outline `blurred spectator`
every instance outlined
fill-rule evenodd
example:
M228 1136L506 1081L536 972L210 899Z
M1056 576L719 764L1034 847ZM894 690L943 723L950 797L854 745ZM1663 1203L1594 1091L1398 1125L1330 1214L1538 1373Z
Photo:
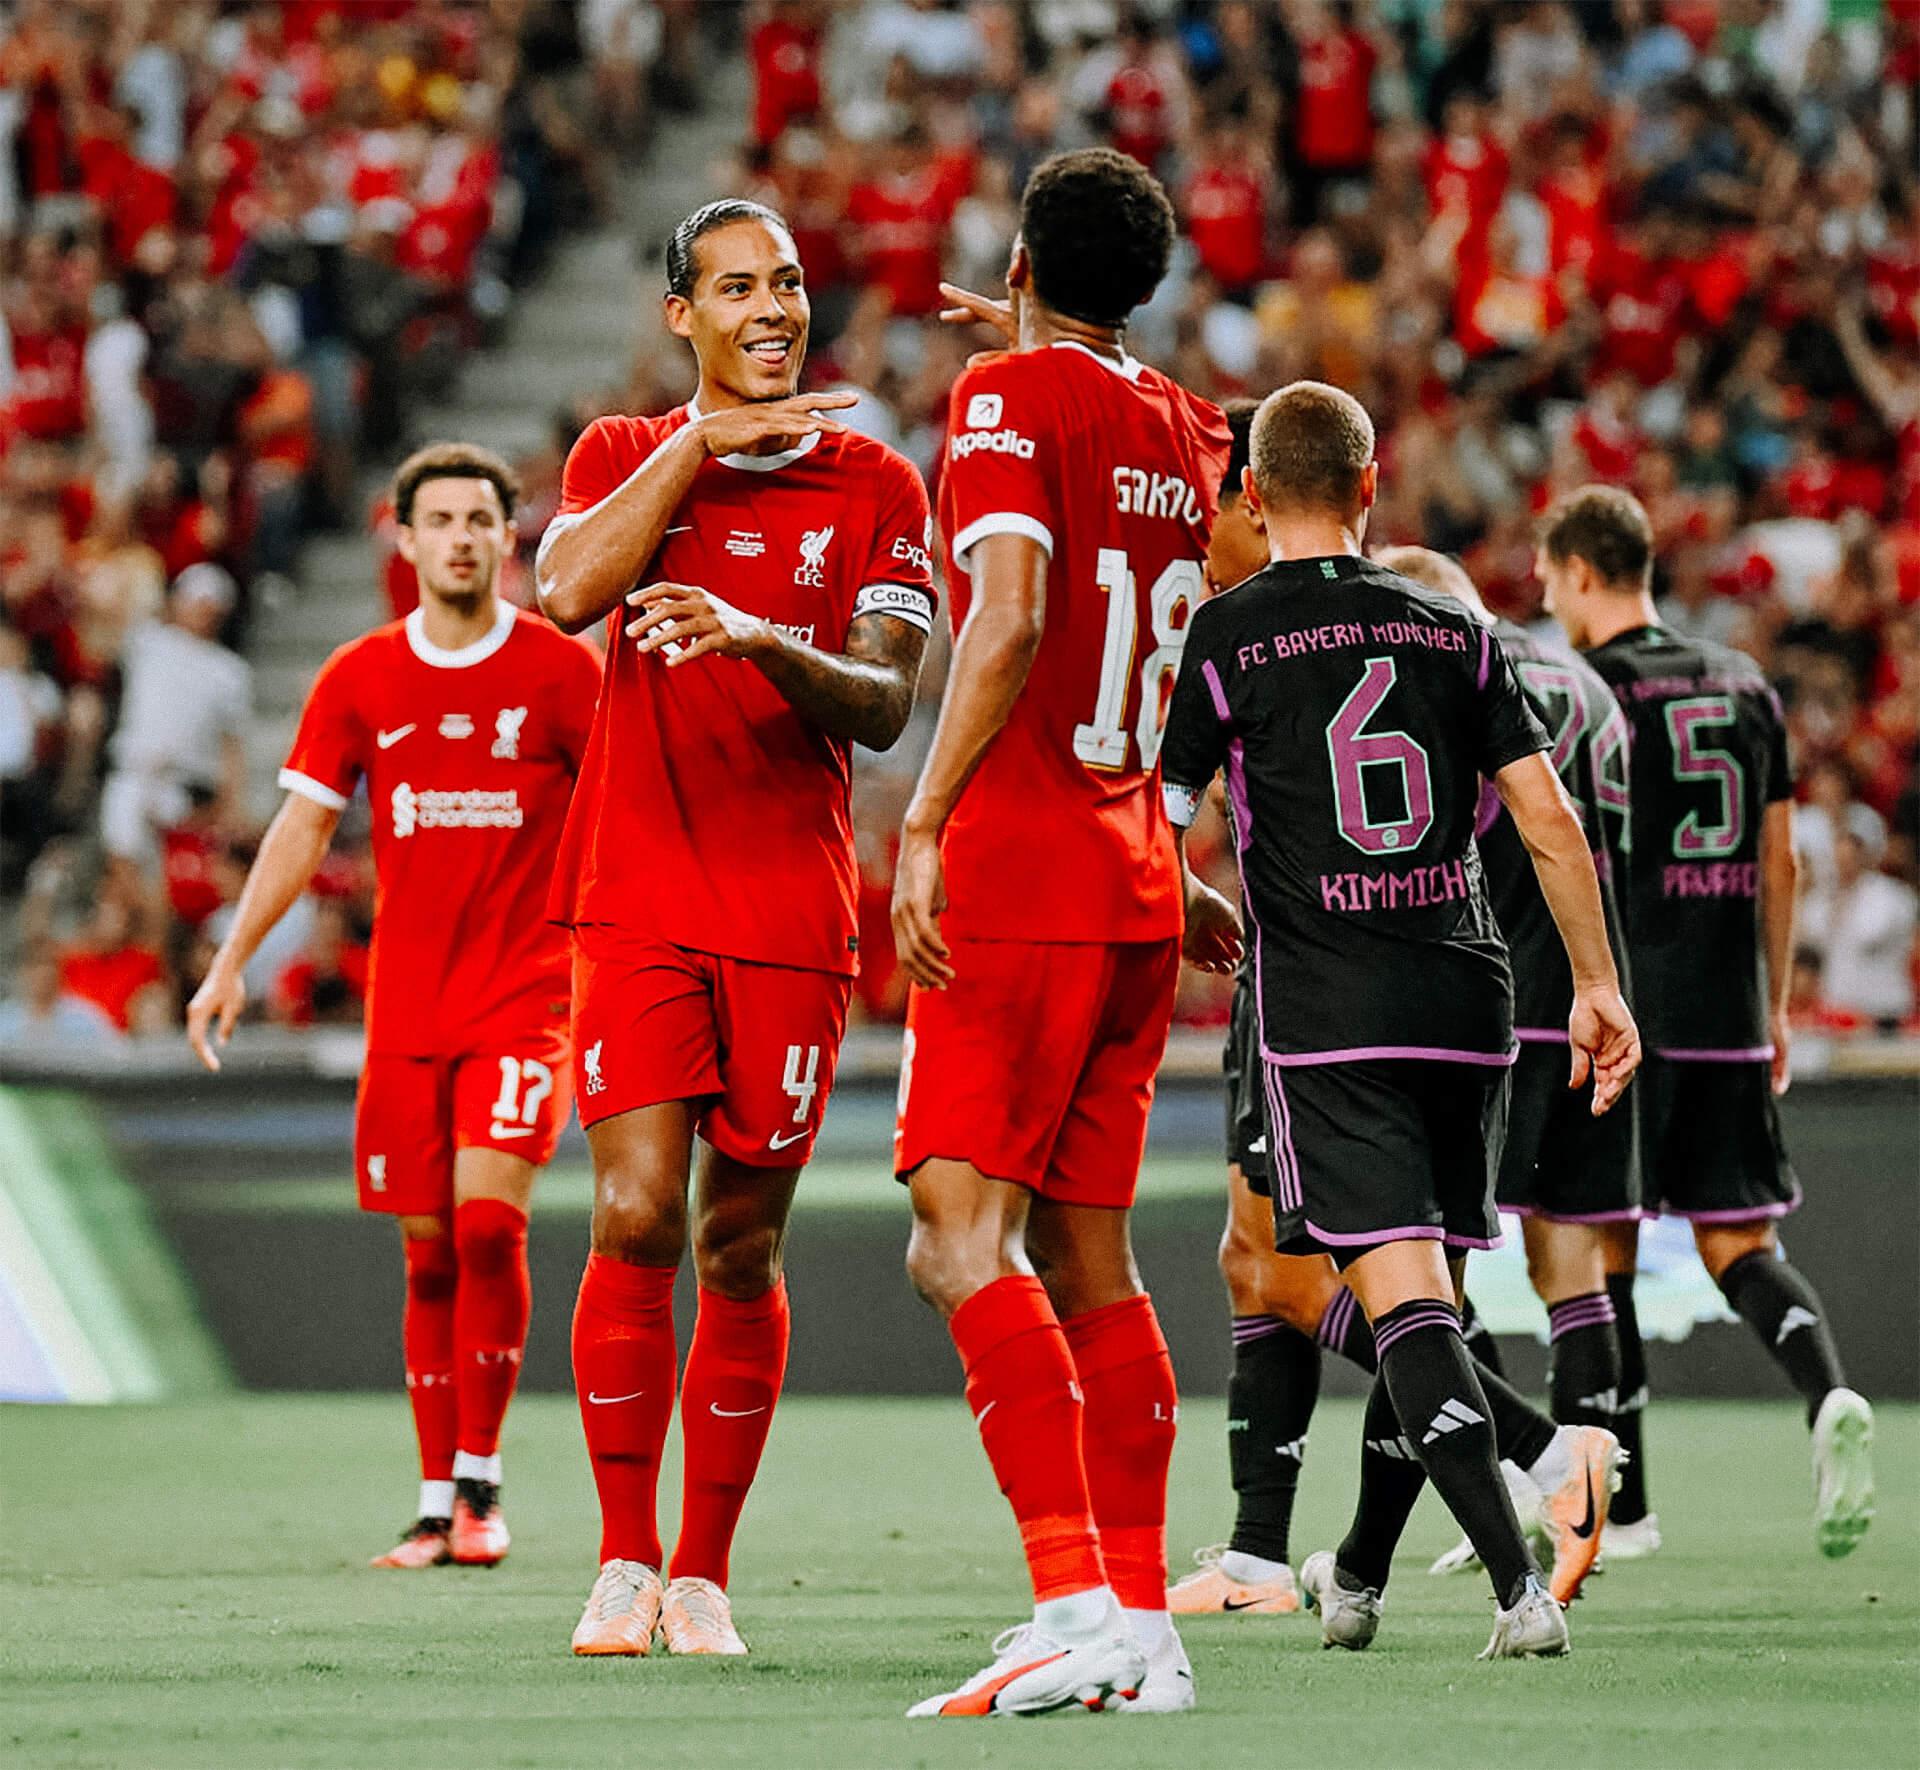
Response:
M13 993L0 1002L0 1045L42 1050L48 1046L107 1045L117 1043L123 1034L108 1013L94 1001L73 992L64 985L58 955L44 946L29 951L18 966Z
M355 940L347 911L337 900L317 899L310 929L298 952L276 977L269 1001L269 1013L276 1022L297 1027L358 1022L363 1009L368 973L368 948Z
M1801 941L1821 959L1823 1000L1830 1008L1890 1031L1912 1015L1916 1000L1912 964L1916 929L1920 924L1920 899L1911 886L1873 870L1881 851L1878 819L1850 820L1836 839L1832 888L1810 894L1803 905L1798 931Z
M107 878L100 887L93 910L58 956L61 989L98 1007L120 1032L154 1033L173 1025L176 1005L167 967L158 945L144 931L145 913L137 893Z
M236 826L245 815L246 770L245 741L251 707L251 670L217 640L233 609L234 587L231 577L215 564L200 564L182 573L171 590L166 621L143 622L127 637L124 665L125 685L120 720L111 745L111 768L102 793L102 834L108 853L117 861L144 867L154 855L157 832L184 820L197 797L212 802L217 822Z

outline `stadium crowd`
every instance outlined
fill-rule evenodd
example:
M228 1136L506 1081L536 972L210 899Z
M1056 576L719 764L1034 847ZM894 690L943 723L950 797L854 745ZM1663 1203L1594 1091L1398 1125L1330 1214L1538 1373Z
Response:
M576 10L523 0L272 0L25 0L0 6L0 899L8 902L11 998L0 1010L0 1038L102 1037L172 1028L259 839L245 791L252 688L242 654L254 612L295 595L301 537L360 517L359 465L396 454L423 397L445 388L465 351L498 324L561 230L605 212L618 155L644 143L651 98L690 94L691 6L591 0ZM252 979L269 1014L294 1024L357 1018L371 886L364 853L346 851Z
M1222 400L1313 375L1355 391L1379 421L1382 493L1369 538L1455 552L1500 613L1537 618L1532 525L1555 495L1594 478L1631 486L1655 517L1663 618L1754 652L1782 692L1796 748L1805 885L1794 1002L1804 1024L1837 1033L1914 1025L1920 839L1920 190L1915 181L1920 9L1909 0L1354 0L1030 0L759 0L744 19L753 96L727 189L771 202L792 220L814 303L809 384L858 388L852 419L938 477L949 385L982 338L938 326L939 281L997 288L1025 175L1054 150L1104 140L1156 169L1184 222L1174 273L1129 333L1135 351ZM174 580L169 666L207 700L192 734L200 771L168 841L172 933L135 966L114 945L145 899L113 880L69 951L114 975L118 1024L169 1025L250 852L220 814L221 674L184 661L235 633L315 504L327 509L354 445L391 445L418 342L479 324L535 256L556 212L591 206L600 162L553 95L568 53L539 35L566 7L378 4L378 28L343 33L337 3L277 7L21 6L3 54L21 188L0 187L13 379L0 385L6 622L0 624L0 801L10 865L29 850L13 832L83 825L104 773L111 849L126 635ZM354 1018L369 869L348 853L256 979L273 1015L295 1022ZM893 841L943 681L932 661L909 739L855 774L864 884L862 1011L889 1020L904 1010L887 921ZM605 137L639 132L653 57L690 82L684 7L587 0L578 9ZM677 348L556 413L554 446L523 464L527 554L554 504L565 449L596 410L663 411L692 387ZM70 356L65 406L21 400L46 377L34 347ZM161 206L139 236L97 194L124 183ZM1224 1017L1224 992L1191 978L1187 1017ZM202 561L232 576L179 580ZM58 990L28 966L19 989Z

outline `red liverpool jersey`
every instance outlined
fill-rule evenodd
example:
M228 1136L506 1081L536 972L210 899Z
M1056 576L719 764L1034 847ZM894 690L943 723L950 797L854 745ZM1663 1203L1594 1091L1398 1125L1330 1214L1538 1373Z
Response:
M368 988L368 1046L375 1053L451 1056L484 1042L493 1031L520 1032L566 1013L570 963L564 936L546 920L545 903L568 800L585 751L597 687L596 659L589 648L503 603L494 630L468 647L446 651L427 640L420 610L342 647L324 664L309 695L280 785L332 809L343 809L361 776L368 782L378 892Z
M639 653L623 632L634 613L623 604L611 617L603 691L556 872L549 913L563 924L612 924L706 953L849 975L856 970L858 881L849 805L851 746L806 719L750 661L710 655L671 670L662 653ZM786 453L707 459L639 581L695 584L827 652L842 652L852 620L883 612L930 629L934 606L927 497L917 472L901 455L859 434L814 434ZM601 417L568 456L559 511L545 540L619 488L691 413L683 407L661 418Z
M977 939L1110 942L1164 938L1181 930L1182 904L1178 863L1156 780L1160 735L1191 612L1203 596L1201 568L1230 448L1229 428L1220 409L1137 361L1113 362L1077 344L977 358L953 387L940 515L950 559L954 625L962 625L972 593L967 571L972 548L990 534L1013 532L1039 540L1050 556L1045 634L1009 724L994 741L952 814L943 841L951 933Z

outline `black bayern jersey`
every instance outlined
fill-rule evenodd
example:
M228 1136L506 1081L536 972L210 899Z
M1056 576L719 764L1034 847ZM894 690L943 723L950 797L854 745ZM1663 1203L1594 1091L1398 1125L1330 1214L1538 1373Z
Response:
M1672 1057L1728 1060L1759 1059L1769 1048L1759 901L1762 818L1768 805L1792 796L1783 710L1756 662L1741 652L1651 626L1633 629L1586 653L1587 660L1612 689L1630 725L1632 800L1626 922L1639 1022L1648 1048Z
M1161 754L1170 814L1185 824L1214 773L1223 766L1252 930L1263 1055L1282 1066L1401 1057L1504 1064L1512 1055L1512 990L1506 948L1489 907L1474 834L1482 777L1549 746L1498 642L1462 605L1355 555L1278 563L1194 611Z
M1621 909L1628 842L1628 728L1608 683L1570 651L1554 647L1504 618L1493 628L1551 741L1551 761L1581 820L1595 862L1610 943L1625 982L1629 970ZM1515 1024L1518 1037L1565 1042L1573 998L1571 965L1519 832L1490 787L1483 794L1479 836L1492 907L1509 948L1514 975Z

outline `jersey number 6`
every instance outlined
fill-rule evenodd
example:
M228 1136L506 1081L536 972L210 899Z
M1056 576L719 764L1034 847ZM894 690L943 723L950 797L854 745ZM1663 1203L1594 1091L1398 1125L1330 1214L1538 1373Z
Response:
M1390 657L1367 659L1362 677L1331 720L1326 730L1338 824L1343 839L1370 856L1411 851L1422 841L1434 822L1431 776L1427 753L1408 733L1395 730L1368 731L1367 726L1396 683L1398 667ZM1404 814L1376 819L1368 811L1366 770L1397 770Z
M1126 725L1138 624L1134 577L1127 552L1105 547L1098 554L1097 583L1108 594L1102 665L1093 719L1074 728L1073 753L1087 766L1109 772L1127 768L1130 736L1137 748L1141 771L1155 767L1161 745L1168 685L1177 673L1191 612L1201 595L1203 580L1198 561L1176 558L1163 569L1148 595L1149 617L1154 647L1142 664L1138 676L1140 699L1131 734Z

